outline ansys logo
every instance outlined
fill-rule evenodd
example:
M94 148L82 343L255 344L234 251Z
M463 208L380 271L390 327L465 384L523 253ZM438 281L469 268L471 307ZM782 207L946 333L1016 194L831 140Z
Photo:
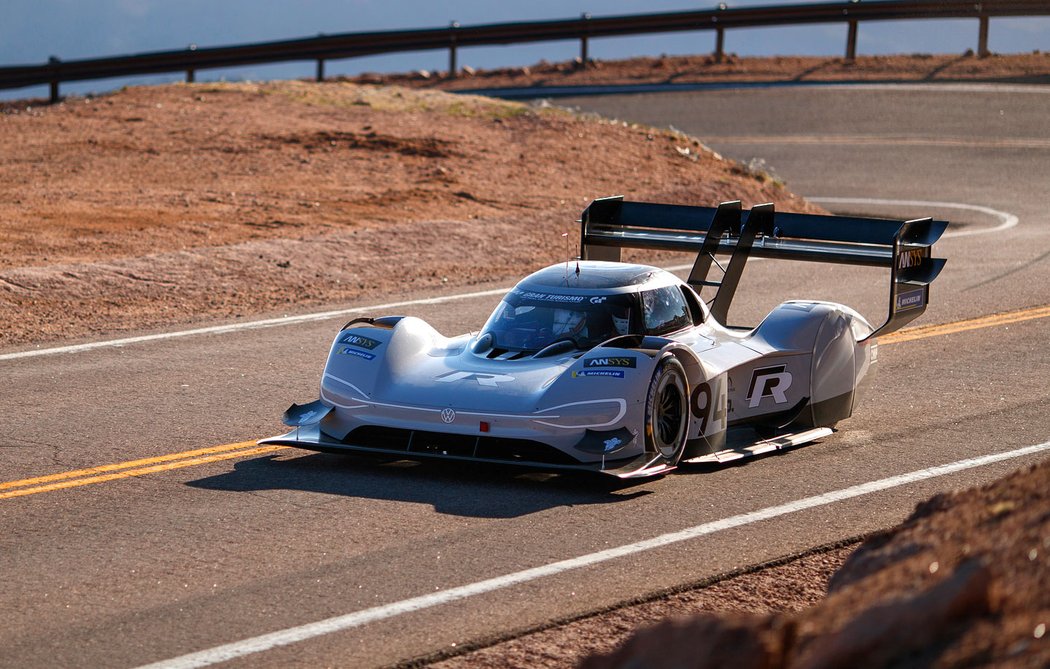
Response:
M746 398L749 408L755 408L759 406L762 399L769 397L773 398L775 404L781 404L789 402L785 391L791 386L792 380L791 374L787 372L784 365L755 369L748 387Z
M342 339L343 343L369 350L373 350L381 344L380 341L359 335L353 334L347 334Z
M599 357L585 359L584 364L585 368L596 368L600 367L609 368L636 368L636 358L632 357Z

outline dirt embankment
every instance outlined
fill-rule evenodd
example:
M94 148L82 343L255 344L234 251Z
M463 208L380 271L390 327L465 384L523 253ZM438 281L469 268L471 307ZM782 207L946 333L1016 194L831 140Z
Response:
M980 488L939 495L919 505L911 516L900 525L855 546L835 547L699 588L578 620L433 663L439 669L523 668L570 669L670 668L811 669L910 667L1000 667L1033 668L1050 666L1050 460Z
M865 542L831 578L827 598L816 606L796 613L712 615L666 621L637 634L615 653L594 657L582 664L583 668L648 666L769 668L905 667L1050 667L1050 462L1043 462L979 489L939 495L918 506L903 524Z
M751 203L771 201L787 211L812 209L775 180L712 154L695 139L678 133L573 114L566 111L441 92L341 83L276 82L264 84L193 84L129 89L96 98L72 99L49 108L9 104L0 115L0 277L0 348L74 339L133 330L370 301L384 295L516 279L537 268L566 258L566 231L575 240L575 219L592 198L618 194L637 199L710 205L729 198Z

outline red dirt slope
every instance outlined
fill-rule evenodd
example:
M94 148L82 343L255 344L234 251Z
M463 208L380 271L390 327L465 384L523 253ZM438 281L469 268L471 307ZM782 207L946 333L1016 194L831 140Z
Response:
M589 658L581 667L723 667L782 669L850 667L1050 667L1050 460L978 489L939 495L920 505L903 524L865 542L831 579L827 598L817 606L798 613L721 615L710 613L690 618L668 620L639 633L613 654Z
M565 234L591 199L620 193L630 198L710 205L729 198L751 203L772 201L785 210L814 210L767 175L722 159L682 133L618 123L555 109L438 92L336 83L279 82L264 84L193 84L129 89L97 98L73 99L52 107L9 105L0 115L0 292L0 348L127 331L375 300L378 296L514 279L566 256Z

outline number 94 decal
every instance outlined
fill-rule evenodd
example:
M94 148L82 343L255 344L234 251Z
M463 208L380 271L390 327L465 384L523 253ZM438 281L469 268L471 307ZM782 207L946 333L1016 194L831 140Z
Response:
M690 399L690 404L692 415L700 421L700 426L698 436L716 434L726 429L727 411L727 397L725 380L724 376L697 385L692 392Z

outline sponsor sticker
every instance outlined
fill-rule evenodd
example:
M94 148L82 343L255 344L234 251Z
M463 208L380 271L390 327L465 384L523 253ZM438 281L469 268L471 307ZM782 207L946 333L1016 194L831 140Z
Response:
M623 443L622 440L617 437L613 437L603 441L603 451L607 453L614 451Z
M347 344L368 350L373 350L378 347L381 343L380 341L356 334L348 334L341 339L342 343Z
M572 378L589 377L624 378L625 372L621 370L583 370L572 372Z
M772 398L775 404L783 404L788 402L786 391L792 384L792 375L786 369L785 365L754 369L745 398L748 402L748 408L757 408L765 397Z
M637 364L637 358L629 356L618 356L616 357L601 357L584 359L584 367L589 368L636 368Z
M897 311L900 311L925 306L925 288L918 288L907 291L898 293L897 297L896 306Z
M540 302L561 303L576 304L581 303L588 299L587 296L543 293L531 291L527 291L515 290L515 294L523 299Z
M919 266L927 255L924 249L912 249L900 253L898 257L898 269L906 269Z
M364 351L358 350L349 346L341 346L337 352L343 355L350 355L362 358L368 360L373 360L376 356L374 354Z
M471 380L476 381L479 385L487 387L496 387L501 383L514 382L516 378L510 375L483 373L464 371L453 371L436 377L436 381L444 383L448 383Z

